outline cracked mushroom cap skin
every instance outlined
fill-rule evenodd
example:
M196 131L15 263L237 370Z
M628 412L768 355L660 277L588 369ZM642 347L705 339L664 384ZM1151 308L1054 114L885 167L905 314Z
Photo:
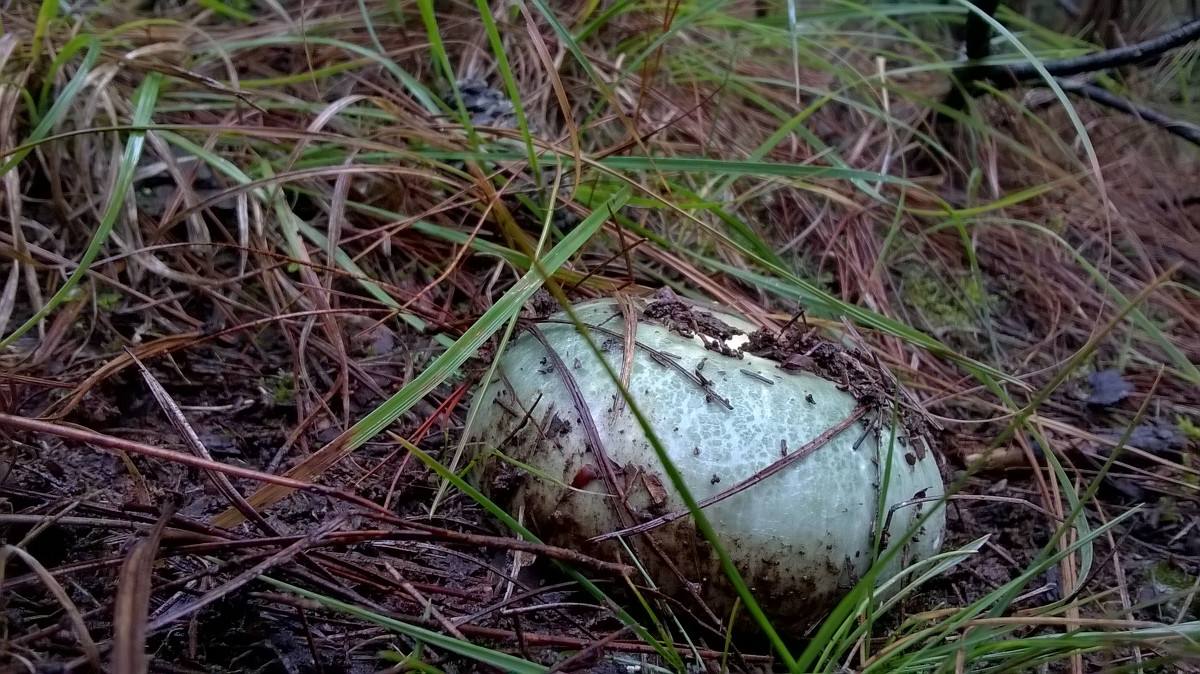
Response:
M503 353L496 376L474 403L480 406L470 439L537 469L542 477L526 474L494 455L485 460L477 477L485 490L514 513L523 507L528 522L547 542L610 557L620 551L618 540L592 544L588 539L685 507L628 407L616 404L620 392L564 312L538 325L581 393L635 519L622 521L616 500L606 496L605 479L572 394L545 347L526 330ZM642 319L628 388L697 501L737 485L781 457L783 447L795 451L851 414L858 402L832 382L808 373L782 369L777 362L746 353L741 359L704 349L698 337L686 338L658 322ZM810 622L839 599L869 568L882 470L888 458L890 432L869 432L863 424L870 412L822 446L759 483L704 510L720 541L770 617L797 625ZM677 577L641 539L650 536L719 616L727 616L736 596L710 547L687 516L630 539L653 582L677 597L683 588ZM945 491L934 454L922 438L912 442L897 436L885 509L920 496L939 498ZM939 552L944 528L944 508L939 508L911 541L900 539L932 501L898 508L888 528L889 545L906 544L880 578L892 577L903 567ZM579 304L574 308L581 322L602 327L614 334L591 330L591 336L615 371L622 371L624 323L618 305L609 299ZM678 356L677 365L712 382L708 392L678 369L658 363L645 347ZM755 327L735 317L714 312L722 322L749 334ZM747 339L743 333L728 341L735 350Z

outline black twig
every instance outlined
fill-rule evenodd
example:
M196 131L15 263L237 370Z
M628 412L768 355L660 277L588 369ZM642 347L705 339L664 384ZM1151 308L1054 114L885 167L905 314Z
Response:
M989 22L977 13L971 11L967 16L964 34L964 42L967 58L971 61L976 61L986 58L990 55L991 26ZM999 5L998 0L979 0L974 3L978 9L989 17L993 17Z
M1127 113L1196 145L1200 146L1200 126L1192 123L1174 119L1160 112L1125 99L1095 85L1091 84L1059 80L1059 85L1066 91L1104 106Z
M1173 49L1180 47L1200 38L1200 19L1191 21L1161 35L1129 46L1111 49L1074 58L1043 62L1044 69L1054 77L1066 77L1150 61ZM1021 82L1042 77L1037 69L1031 62L1012 65L999 65L987 66L980 78L985 78L1000 88L1010 88ZM963 72L970 66L964 66Z
M976 12L970 12L967 16L963 39L968 61L965 65L955 71L954 75L958 82L958 86L953 87L946 97L945 104L951 109L960 110L965 106L968 95L974 95L974 83L986 77L988 70L987 66L980 64L981 60L986 59L990 54L991 26L989 21ZM977 8L988 17L993 17L998 7L998 0L974 0Z

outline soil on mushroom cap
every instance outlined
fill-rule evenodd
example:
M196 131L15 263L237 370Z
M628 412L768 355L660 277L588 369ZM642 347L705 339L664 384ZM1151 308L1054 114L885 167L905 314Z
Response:
M921 437L932 440L932 427L924 412L896 390L894 379L882 371L874 359L860 349L847 347L819 336L816 329L804 323L790 324L779 334L764 328L749 334L747 342L735 350L726 343L731 338L744 332L725 323L715 316L678 297L670 288L665 287L656 292L655 297L642 312L642 319L656 322L684 337L701 336L707 348L727 356L740 358L744 352L775 361L780 369L807 372L837 383L839 388L853 396L860 404L882 415L889 415L893 402L898 404L900 422L908 438ZM912 443L917 459L925 456L924 443Z
M701 335L707 349L732 357L740 357L739 352L726 344L727 340L743 332L728 325L711 314L698 309L680 298L667 287L663 287L656 293L655 298L642 312L642 318L660 323L673 332L690 339L697 334Z

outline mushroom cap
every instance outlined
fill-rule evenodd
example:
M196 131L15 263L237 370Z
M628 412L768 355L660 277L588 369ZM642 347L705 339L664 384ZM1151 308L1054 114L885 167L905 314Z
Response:
M519 335L501 357L496 376L475 399L479 406L473 432L481 450L496 449L514 462L492 455L481 462L481 485L512 512L523 511L527 521L545 541L609 558L621 552L620 541L592 542L588 540L658 515L687 509L642 430L594 352L562 312L537 325L558 359L529 331ZM891 466L883 512L894 509L885 541L905 547L884 570L881 580L941 550L945 513L940 507L911 539L903 535L935 502L906 503L918 497L942 497L945 487L927 439L892 433L886 422L873 429L863 424L874 416L870 413L763 481L704 509L719 540L770 617L797 625L810 622L839 599L870 568L884 466ZM833 382L807 372L782 369L777 362L750 354L734 357L706 348L700 336L684 337L658 321L640 320L628 390L698 502L735 486L844 421L859 403ZM732 609L736 595L722 572L717 556L688 516L629 539L650 579L664 591L680 596L686 589L679 575L692 582L718 617ZM622 372L625 327L620 309L612 299L577 304L575 312L602 353L615 372ZM608 494L595 442L601 443L628 508ZM755 328L741 318L716 312L720 321L747 334ZM746 339L740 335L724 341L735 348ZM572 387L587 406L578 410ZM588 430L584 414L595 428L594 437Z

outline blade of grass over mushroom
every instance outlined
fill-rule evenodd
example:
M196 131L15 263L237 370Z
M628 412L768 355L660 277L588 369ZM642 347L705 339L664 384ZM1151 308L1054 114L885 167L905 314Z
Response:
M538 537L497 504L458 475L405 439L400 438L399 442L412 454L439 476L481 506L489 513L510 529L528 541L542 543ZM622 623L629 626L644 641L654 647L657 653L681 671L683 667L683 661L675 650L672 642L664 640L660 641L654 638L649 631L619 605L606 595L597 585L570 566L556 560L552 560L569 576L583 587L587 592L607 606Z
M584 245L610 215L624 206L631 193L626 189L611 198L581 222L577 228L546 254L537 269L528 272L471 326L459 339L402 389L335 439L288 471L287 475L299 479L312 480L388 426L442 382L476 352L478 348L519 311L526 301L543 283L542 269L552 274ZM289 495L293 490L272 485L261 488L247 500L258 509L270 506ZM240 513L228 509L213 521L219 526L230 526L240 521Z
M889 516L887 494L893 479L894 460L898 433L888 433L888 439L886 457L876 464L876 474L879 481L879 489L875 507L873 540L871 546L872 559L878 560L883 549L890 543L884 540L885 535L890 535L888 520ZM867 631L872 631L877 616L874 610L875 583L867 583L864 602L865 614L862 621ZM891 397L889 426L893 429L899 428L899 417L901 409L900 390L892 393ZM912 534L919 530L919 523L914 523L911 533L906 531L894 546L901 549L907 544ZM933 504L932 509L945 507L945 494L939 501ZM882 475L879 470L879 465L883 466ZM882 417L882 411L877 413Z
M776 653L791 672L801 672L782 638L760 606L716 534L714 529L649 421L641 411L635 399L621 381L620 375L605 358L603 352L593 339L586 325L581 321L569 303L562 305L578 333L597 359L614 385L620 392L621 396L658 459L671 484L684 502L697 529L712 548L720 561L720 566L743 604Z
M477 398L470 408L449 466L451 472L456 471L467 443L472 434L481 399ZM559 186L559 179L557 176L551 191L551 206L548 210L542 226L542 230L533 253L533 260L540 259L550 230L553 200ZM503 333L496 346L495 353L499 354L504 352L516 326L519 314L515 313L508 320ZM449 484L443 480L429 508L431 518L442 499ZM491 382L499 365L499 358L493 358L482 378L482 382Z
M129 134L108 201L97 227L77 265L59 289L24 323L7 336L0 340L0 348L7 346L27 332L52 313L59 305L70 297L102 249L118 218L122 216L124 200L130 192L134 174L143 149L145 131L134 131ZM134 94L132 101L134 106L132 120L134 126L144 126L149 123L158 97L161 75L155 72L148 74Z
M550 670L546 667L520 658L401 621L353 604L348 603L263 575L259 579L279 589L316 602L327 608L362 619L437 648L463 656L477 662L503 671L519 674L538 674Z

